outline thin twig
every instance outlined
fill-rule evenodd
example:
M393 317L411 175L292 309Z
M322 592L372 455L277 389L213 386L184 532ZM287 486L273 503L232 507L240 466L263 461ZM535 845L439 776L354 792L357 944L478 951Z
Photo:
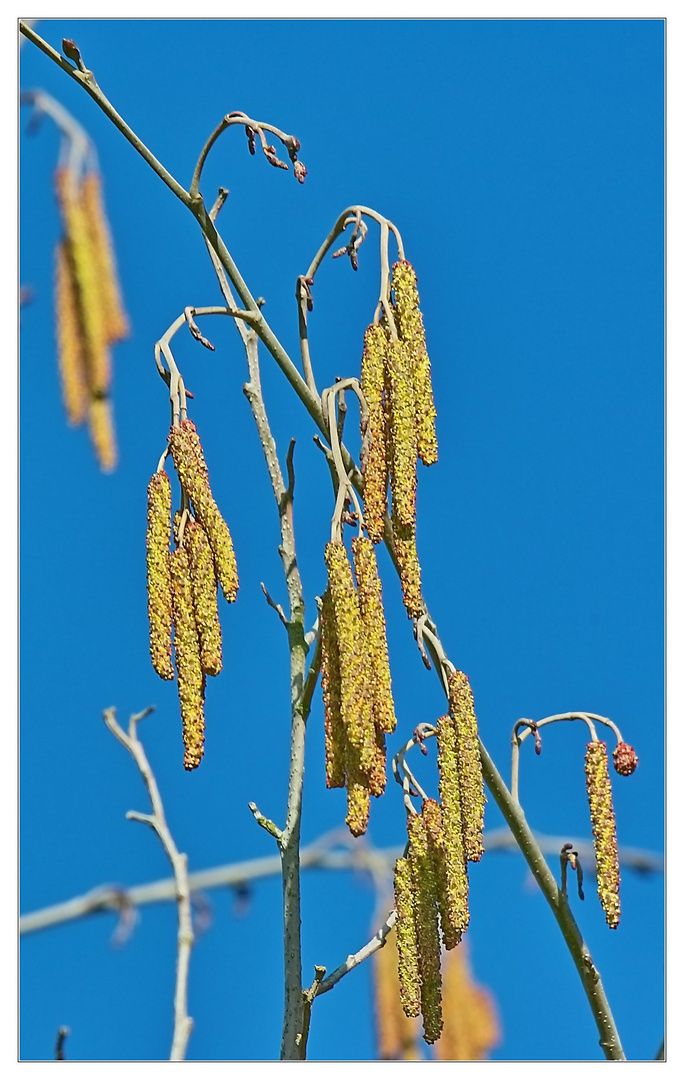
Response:
M332 989L342 978L384 945L388 935L396 923L396 912L393 908L383 924L369 942L360 949L357 953L349 955L345 961L326 978L322 981L318 989L317 996L325 993Z
M132 756L140 772L148 792L153 811L151 815L128 811L127 819L141 821L151 826L158 836L173 869L178 911L176 986L174 1000L174 1027L170 1061L184 1060L188 1041L194 1023L187 1013L187 996L190 953L194 942L186 855L179 852L166 821L163 805L154 775L137 734L137 723L153 711L152 707L130 717L128 733L123 730L116 720L114 708L108 708L103 715L106 726Z

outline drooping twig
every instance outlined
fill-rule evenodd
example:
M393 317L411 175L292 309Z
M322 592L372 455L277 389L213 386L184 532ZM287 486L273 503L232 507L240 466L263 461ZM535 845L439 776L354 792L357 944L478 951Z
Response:
M194 940L190 900L190 890L187 867L187 856L179 852L166 821L163 805L153 772L137 734L137 723L154 710L150 708L130 717L128 733L123 730L116 720L114 708L108 708L103 715L107 727L132 756L140 772L146 786L152 807L152 814L145 814L130 810L126 815L129 820L135 820L149 825L159 838L173 870L178 912L176 983L174 1002L174 1028L170 1060L184 1060L188 1041L192 1028L193 1022L187 1011L188 974L190 954Z

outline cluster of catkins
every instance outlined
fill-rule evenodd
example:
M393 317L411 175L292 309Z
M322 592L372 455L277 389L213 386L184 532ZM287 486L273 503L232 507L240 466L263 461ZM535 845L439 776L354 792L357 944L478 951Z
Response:
M384 535L384 520L388 507L388 482L391 493L391 515L404 604L410 617L420 616L424 609L421 594L420 568L416 548L416 468L418 458L427 466L437 461L435 414L430 369L414 269L409 262L402 260L393 265L390 287L392 320L368 327L365 336L361 372L361 385L368 407L367 429L363 432L368 449L363 462L364 484L364 518L369 538L377 545Z
M396 724L391 686L381 586L373 543L365 537L356 537L351 544L356 583L343 542L333 540L326 545L325 558L328 570L328 585L323 598L320 616L322 651L321 673L325 723L326 779L328 787L347 787L347 821L352 835L359 836L367 830L370 796L379 796L384 792L386 781L385 734L393 732Z
M585 774L597 867L597 891L609 927L614 929L618 926L621 912L619 891L620 877L616 828L607 750L605 742L597 740L588 743L585 758ZM615 770L621 775L631 775L637 767L638 759L633 747L619 741L613 754Z
M217 601L217 585L227 601L234 602L238 588L238 575L230 531L215 502L199 437L193 421L184 420L170 430L169 447L188 510L172 519L172 500L170 479L162 467L152 478L148 487L147 531L147 580L151 659L155 670L162 679L174 680L172 657L174 653L183 730L184 765L187 770L195 769L202 759L204 747L204 704L206 675L218 675L222 666L222 643ZM174 549L169 548L173 532Z
M55 176L56 190L65 234L56 248L56 306L58 354L64 404L69 422L76 426L88 421L91 437L101 469L111 471L116 465L116 448L110 398L111 376L111 345L127 336L128 326L121 299L110 233L103 205L100 176L91 171L80 181L69 169L59 168Z
M424 801L421 814L408 817L408 853L396 862L394 879L399 965L398 970L402 1007L407 1017L422 1015L425 1041L433 1044L442 1032L442 983L440 965L441 945L448 951L458 945L469 924L467 863L481 859L485 800L472 691L467 676L454 670L449 677L449 713L438 720L437 731L440 803L430 799Z

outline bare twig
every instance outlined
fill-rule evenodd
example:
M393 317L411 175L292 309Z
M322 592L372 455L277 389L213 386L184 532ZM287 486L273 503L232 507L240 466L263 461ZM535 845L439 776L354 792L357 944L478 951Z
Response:
M396 912L393 908L383 924L369 942L360 949L357 953L349 955L345 961L326 978L322 981L318 989L317 997L330 990L347 974L383 946L388 935L396 922Z
M137 735L137 723L154 710L150 708L130 717L128 733L123 730L116 720L114 708L108 708L103 715L107 727L132 756L141 774L148 792L153 811L151 815L128 811L127 818L149 824L157 834L172 866L178 910L176 985L174 1001L174 1028L170 1060L184 1060L188 1041L193 1023L187 1012L187 995L189 960L194 938L190 901L190 890L187 868L187 856L179 852L166 821L163 805L152 769L149 764L142 744Z

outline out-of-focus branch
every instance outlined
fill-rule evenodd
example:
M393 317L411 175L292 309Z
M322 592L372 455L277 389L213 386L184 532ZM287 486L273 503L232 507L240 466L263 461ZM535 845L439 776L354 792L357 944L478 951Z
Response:
M158 881L126 888L106 885L97 887L82 896L23 915L20 919L20 934L24 935L57 926L88 916L107 911L126 912L145 905L176 900L176 887L174 878L165 878ZM300 870L357 871L367 870L371 873L390 874L396 860L402 854L403 846L375 849L361 841L353 841L343 850L331 848L329 838L323 837L300 850ZM275 855L219 866L188 874L191 895L219 888L231 888L279 874L281 870L280 855ZM630 869L641 875L660 874L664 868L662 856L645 850L620 846L620 869ZM508 827L485 832L484 841L487 855L497 852L518 852L518 846ZM591 840L575 841L573 846L579 853L586 877L595 875L596 869L594 848ZM546 857L556 855L567 838L534 833L536 842Z
M103 715L107 727L132 756L141 774L148 792L153 811L152 815L130 810L126 815L129 820L135 820L149 825L156 833L172 866L178 910L178 919L176 983L174 1002L174 1028L170 1060L184 1060L188 1041L193 1023L187 1012L187 996L189 961L194 938L192 922L187 864L187 856L179 852L166 821L163 805L154 775L148 761L142 744L137 735L137 723L152 712L151 708L130 717L128 733L123 730L116 720L114 708L108 708Z

